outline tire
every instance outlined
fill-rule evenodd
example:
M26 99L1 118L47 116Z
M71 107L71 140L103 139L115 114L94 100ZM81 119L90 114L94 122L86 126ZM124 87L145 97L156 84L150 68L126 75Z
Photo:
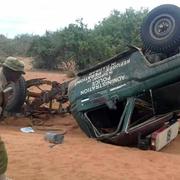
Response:
M169 53L175 51L180 45L180 8L177 6L169 4L165 4L167 5L161 5L149 12L148 16L145 19L142 25L141 30L141 38L143 43L146 50L150 50L154 52L163 53Z
M16 112L20 112L21 108L25 101L26 97L26 82L24 78L22 76L17 83L12 83L8 85L8 87L12 87L13 89L13 91L8 100L7 104L5 108L6 111L9 112L15 113Z

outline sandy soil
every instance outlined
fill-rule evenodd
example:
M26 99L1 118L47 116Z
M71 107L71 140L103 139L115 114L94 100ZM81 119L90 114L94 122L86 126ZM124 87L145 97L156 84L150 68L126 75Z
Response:
M0 133L6 145L9 156L9 164L7 174L14 180L75 180L145 180L180 180L180 136L160 152L148 151L144 151L133 148L123 147L110 145L95 141L95 140L87 138L79 128L74 119L70 116L63 117L59 116L55 116L48 120L44 120L44 126L34 126L35 133L26 134L21 132L19 128L27 126L32 123L29 119L21 118L10 118L1 123L0 128ZM52 147L50 143L44 140L44 134L50 130L57 130L57 132L61 132L68 131L65 135L63 143ZM49 79L62 81L66 79L65 75L55 73L35 72L28 72L25 78L46 77Z

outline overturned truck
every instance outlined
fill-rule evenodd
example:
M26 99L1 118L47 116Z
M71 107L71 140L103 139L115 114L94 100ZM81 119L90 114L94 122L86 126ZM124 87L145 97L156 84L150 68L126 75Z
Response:
M180 8L174 5L162 5L152 10L145 19L142 25L140 33L144 47L140 49L134 46L130 46L128 51L119 54L93 67L78 73L77 78L70 82L68 90L68 95L71 106L71 111L81 129L85 132L87 136L106 142L114 144L132 146L136 145L149 146L149 137L152 137L152 133L161 130L166 127L171 127L166 134L166 140L168 144L177 134L178 130L178 123L176 123L180 106L180 36ZM176 128L175 133L173 128Z
M168 5L162 5L152 10L145 19L142 25L140 34L144 47L140 48L133 46L129 46L129 50L119 54L93 67L78 73L76 79L61 84L57 82L50 82L45 79L39 78L26 81L22 78L15 84L8 85L13 89L9 96L9 101L6 107L7 112L18 112L22 107L27 116L37 116L47 113L66 113L70 110L80 127L88 136L108 143L129 146L138 146L144 149L151 147L158 150L177 136L179 125L177 121L179 115L180 103L180 20L180 8L174 5L166 4ZM36 86L40 89L40 93L34 93L30 91L32 86ZM44 84L50 85L50 90L44 90L39 87ZM58 102L58 109L54 110L52 104L54 100ZM163 137L161 143L156 143L157 139ZM49 107L41 106L45 103L49 103Z

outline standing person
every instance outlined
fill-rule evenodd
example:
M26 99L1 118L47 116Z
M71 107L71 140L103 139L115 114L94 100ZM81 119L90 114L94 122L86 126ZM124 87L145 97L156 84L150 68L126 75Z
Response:
M0 114L2 114L4 108L6 103L6 98L4 98L4 92L3 92L8 83L13 82L17 82L23 73L24 74L25 74L24 69L24 63L18 60L17 58L13 57L8 57L3 64L2 68L0 70ZM7 170L8 158L6 150L4 143L1 139L1 136L0 138L0 180L8 180L8 179L5 174L6 170Z

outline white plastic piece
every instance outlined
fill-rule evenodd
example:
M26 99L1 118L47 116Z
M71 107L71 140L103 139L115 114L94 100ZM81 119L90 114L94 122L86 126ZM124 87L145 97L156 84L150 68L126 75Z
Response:
M158 130L153 133L152 132L151 141L151 146L153 150L158 151L160 150L168 144L174 139L175 139L178 134L179 128L179 122L175 122L175 123L169 126L170 127L162 128Z
M31 133L36 132L31 128L33 127L23 127L25 128L21 128L20 130L25 133Z

